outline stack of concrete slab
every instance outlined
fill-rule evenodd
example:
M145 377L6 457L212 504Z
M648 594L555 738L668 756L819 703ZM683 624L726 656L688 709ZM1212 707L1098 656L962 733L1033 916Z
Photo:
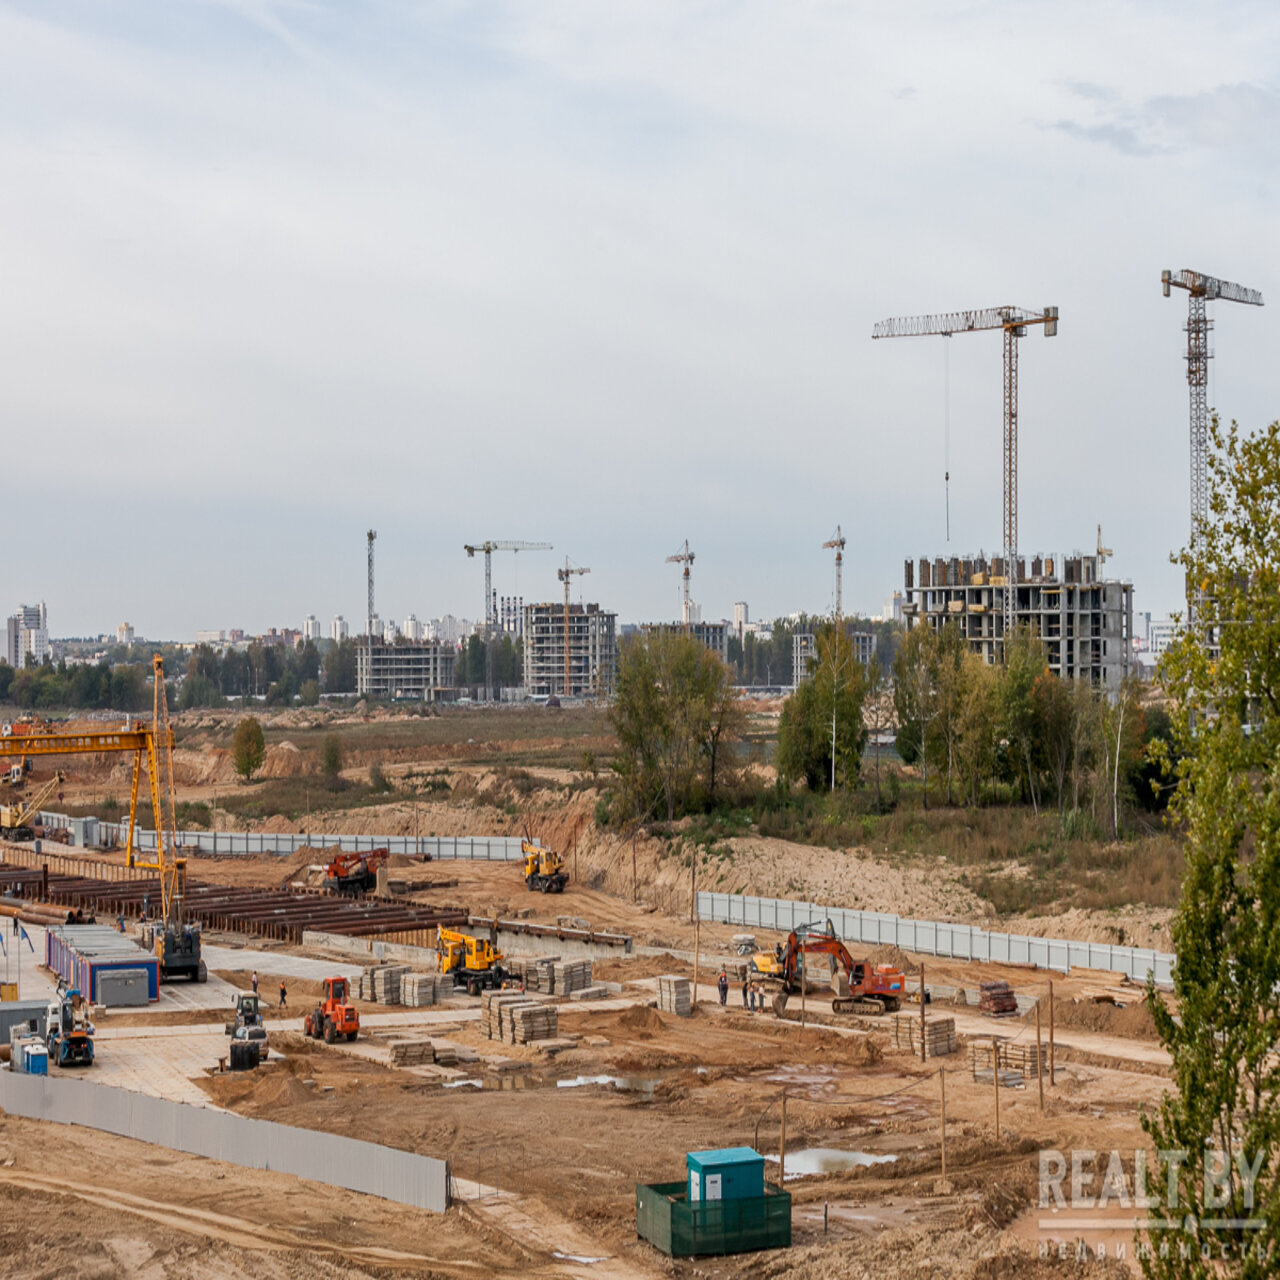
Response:
M956 1053L957 1043L954 1017L931 1017L926 1020L923 1036L927 1058L952 1054ZM905 1014L894 1018L894 1029L895 1047L906 1050L915 1055L920 1053L921 1027L919 1015Z
M507 1004L528 1002L528 998L524 993L495 990L488 990L481 993L481 1031L488 1039L500 1039L500 1015L502 1007Z
M394 1041L390 1046L390 1064L396 1067L404 1067L434 1064L437 1060L434 1044L430 1039L407 1041Z
M560 961L552 964L553 991L559 995L568 995L591 986L591 961L587 959L568 961Z
M691 983L689 979L675 975L661 975L658 979L658 1006L660 1010L673 1013L679 1016L686 1017L690 1016L692 1011Z
M401 1004L401 981L404 975L410 972L408 965L387 965L383 964L363 971L358 984L358 994L360 998L383 1004L396 1005Z
M555 967L557 960L549 957L527 960L524 965L523 980L526 991L539 992L549 994L555 990Z
M603 985L592 985L573 992L569 997L573 1000L591 1000L608 998L610 993L607 987Z
M525 1043L556 1038L558 1034L558 1015L554 1006L536 1002L527 1002L523 1004L505 1005L500 1012L501 1039L514 1043Z
M424 1007L434 1005L436 1001L436 975L426 974L408 973L402 976L400 983L400 1003L410 1007Z

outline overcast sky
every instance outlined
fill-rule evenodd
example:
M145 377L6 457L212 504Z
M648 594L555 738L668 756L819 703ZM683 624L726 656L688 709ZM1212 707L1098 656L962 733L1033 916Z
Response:
M1216 304L1211 403L1251 428L1280 415L1275 354L1280 329L1280 9L1274 3L908 4L396 0L36 0L0 4L0 385L7 515L0 612L43 597L55 635L98 633L127 618L147 637L189 637L197 628L299 626L306 613L364 619L365 529L377 528L377 605L383 617L481 614L484 568L462 546L486 538L549 540L555 552L494 555L494 588L530 599L557 599L564 554L592 570L573 590L632 619L678 615L679 566L663 562L687 537L694 551L693 594L711 619L748 600L753 617L832 608L833 566L821 543L843 526L846 610L875 611L902 579L903 557L999 550L1001 350L999 333L970 334L947 339L870 340L878 318L1004 304L1061 308L1060 336L1021 342L1021 550L1093 549L1098 523L1141 612L1178 607L1180 576L1167 560L1188 531L1186 295L1160 296L1160 269L1190 267L1263 290L1267 308ZM950 543L946 542L944 423L950 406Z

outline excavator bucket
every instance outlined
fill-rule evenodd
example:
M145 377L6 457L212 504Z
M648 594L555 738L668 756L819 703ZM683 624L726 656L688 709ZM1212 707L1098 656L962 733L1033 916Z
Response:
M789 992L784 988L775 993L772 1003L775 1015L779 1018L784 1017L789 997Z

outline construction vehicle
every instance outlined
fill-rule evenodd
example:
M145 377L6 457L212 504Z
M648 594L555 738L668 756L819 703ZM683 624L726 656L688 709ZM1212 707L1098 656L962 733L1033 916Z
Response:
M317 1039L323 1038L326 1042L332 1044L340 1037L353 1042L357 1037L359 1026L359 1015L349 996L349 980L344 977L326 978L323 983L322 1000L304 1019L304 1029L307 1036Z
M338 851L329 863L325 865L325 888L333 892L353 895L368 891L376 887L378 870L389 865L389 850L384 848L365 853L359 852Z
M781 956L775 951L773 960L780 968L779 989L774 999L775 1012L781 1017L791 993L800 990L807 977L806 969L810 956L827 957L836 964L830 982L835 994L831 1004L834 1012L877 1016L898 1011L905 992L905 976L892 965L873 965L865 961L855 961L828 921L825 931L809 926L791 933L784 945L780 945Z
M524 874L527 888L531 891L540 891L544 893L562 893L569 878L562 859L557 852L522 838L522 852L524 856Z
M35 832L33 824L45 803L56 793L64 778L62 772L55 772L52 778L35 792L27 801L19 804L0 806L0 838L16 841L28 841L34 839Z
M440 927L438 931L437 951L439 970L442 975L453 975L454 987L465 987L470 995L476 996L484 989L501 987L508 975L501 965L502 955L491 941Z
M60 1067L92 1064L94 1060L94 1025L88 1020L87 1005L79 990L60 987L57 997L49 1005L46 1017L47 1024L46 1041L49 1060Z
M225 1034L234 1035L238 1028L260 1026L264 1023L260 1008L259 997L256 992L239 992L236 998L234 1020L225 1024Z

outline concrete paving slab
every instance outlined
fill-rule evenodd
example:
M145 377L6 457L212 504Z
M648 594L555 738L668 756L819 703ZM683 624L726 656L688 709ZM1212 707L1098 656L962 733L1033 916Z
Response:
M203 954L207 968L228 971L243 970L247 972L256 970L261 974L267 973L318 981L334 976L344 976L354 979L362 972L364 965L298 956L285 953L233 947L204 943Z

